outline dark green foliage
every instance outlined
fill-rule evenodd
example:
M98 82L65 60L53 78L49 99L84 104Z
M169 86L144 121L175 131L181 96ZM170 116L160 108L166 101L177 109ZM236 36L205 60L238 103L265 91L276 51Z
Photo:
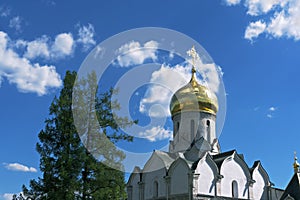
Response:
M111 102L113 91L112 89L98 97L95 93L97 89L96 73L91 73L87 79L79 80L75 86L76 72L67 72L64 81L63 89L61 90L59 98L54 98L49 110L50 117L45 122L45 127L38 135L40 141L35 148L40 155L40 169L43 174L39 179L30 181L30 190L23 185L23 192L26 197L32 199L68 200L81 199L125 199L125 193L124 173L116 169L122 169L121 161L125 158L124 154L118 150L113 144L120 140L132 141L132 137L120 132L120 128L132 125L134 123L126 118L119 117L114 115L111 108L118 109L118 102ZM103 163L109 164L109 166L114 166L114 170ZM72 109L72 99L75 104ZM96 158L102 158L100 163Z

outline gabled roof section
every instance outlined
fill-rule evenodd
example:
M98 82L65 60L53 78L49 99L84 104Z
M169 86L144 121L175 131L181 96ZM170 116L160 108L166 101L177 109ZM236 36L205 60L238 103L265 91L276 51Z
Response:
M178 157L171 165L168 171L168 174L172 174L172 171L175 169L176 165L180 163L180 162L185 164L188 170L191 170L191 168L193 164L193 162L191 162L185 159L186 158Z
M196 161L203 157L206 152L211 151L211 145L208 143L209 142L202 137L194 142L193 142L191 146L184 154L184 155L187 160L195 162Z
M164 152L165 151L154 150L150 158L146 163L143 169L143 172L147 172L159 170L159 169L164 168L167 170L168 170L170 166L174 161L177 157L176 154L172 153ZM154 164L157 166L153 166L153 163L156 161L154 160L158 160L159 163Z
M256 168L258 169L261 174L262 174L264 179L267 183L270 186L272 183L270 181L269 175L268 174L264 168L263 167L260 161L258 160L259 161L255 161L253 165L249 170L250 170L251 176L253 179L253 173Z
M141 174L140 174L142 170L139 168L141 167L135 166L132 173L131 173L129 178L127 182L127 185L130 185L133 179L136 175L140 176L140 180L141 178Z
M243 154L237 154L236 150L233 150L219 154L213 155L213 159L217 165L219 169L220 173L221 171L222 166L224 162L224 161L230 157L232 157L244 170L246 176L250 179L252 178L250 173L249 168L242 155Z
M225 152L218 154L212 156L212 157L216 164L217 164L218 168L220 168L224 160L235 153L237 151L235 150L230 150L232 151Z
M213 166L215 173L219 174L219 169L215 162L214 161L212 157L209 153L206 152L204 156L201 158L200 158L195 162L193 164L191 169L194 170L196 170L197 167L200 161L200 160L204 159L206 162L211 164L211 166Z
M174 161L177 157L176 154L162 151L156 150L153 152L156 153L156 154L163 162L167 169L170 167L170 166Z
M295 173L292 178L285 190L281 198L280 199L280 200L284 200L289 195L295 199L300 199L300 173Z

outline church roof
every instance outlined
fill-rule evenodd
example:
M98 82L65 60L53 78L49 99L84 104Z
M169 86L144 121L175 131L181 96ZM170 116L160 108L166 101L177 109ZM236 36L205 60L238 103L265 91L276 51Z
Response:
M202 158L206 152L208 152L212 149L210 144L202 137L201 138L192 143L192 144L188 150L187 149L185 153L183 153L185 158L186 159L190 161L196 161Z
M174 153L165 152L163 151L155 150L154 152L162 161L167 169L170 167L170 166L174 161L177 157Z
M220 168L224 160L228 157L232 155L236 152L236 150L233 150L225 152L219 154L213 155L213 159L219 168Z
M299 173L295 173L292 178L285 190L285 191L280 199L283 200L289 195L289 196L294 198L295 199L300 199L300 173L298 172Z

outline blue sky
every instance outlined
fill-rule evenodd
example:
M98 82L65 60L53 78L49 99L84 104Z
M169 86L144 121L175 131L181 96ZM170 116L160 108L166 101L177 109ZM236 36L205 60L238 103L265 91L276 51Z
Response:
M169 0L163 1L155 0L148 3L139 1L89 1L85 3L79 1L31 0L24 2L13 0L2 0L0 6L0 124L1 141L0 145L0 199L6 199L10 194L20 192L22 184L28 184L30 179L36 178L41 175L39 169L39 155L34 151L38 133L44 126L44 121L48 114L48 108L54 96L58 94L61 87L61 82L66 70L78 70L88 53L99 43L116 34L130 29L144 27L162 27L181 32L194 39L204 47L224 73L223 80L227 95L227 111L225 123L220 139L222 151L234 149L244 154L249 167L256 160L260 160L277 187L284 188L292 175L293 151L299 151L299 142L300 82L299 78L300 24L299 0L272 1L266 0L232 0L174 1ZM170 129L170 118L165 125L161 137L149 137L147 142L138 140L127 147L143 150L143 145L148 144L147 148L156 149L166 144ZM132 97L133 103L141 100L144 96L146 89L142 87L134 93L141 94L141 98ZM142 116L141 110L132 106L133 112L138 116ZM150 52L143 62L154 55ZM106 78L112 76L108 70ZM118 70L124 74L124 67ZM127 144L120 144L125 148Z

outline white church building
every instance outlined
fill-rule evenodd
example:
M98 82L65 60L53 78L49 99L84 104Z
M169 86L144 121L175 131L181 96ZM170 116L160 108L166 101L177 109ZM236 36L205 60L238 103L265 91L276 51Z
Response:
M221 152L216 133L216 115L218 111L218 100L214 93L204 86L198 83L195 77L196 70L193 66L192 73L190 82L176 92L173 96L170 103L170 108L173 124L173 141L170 141L168 152L155 150L143 168L135 167L129 178L127 185L127 190L128 200L175 200L242 199L267 200L273 200L300 199L300 181L299 166L295 156L295 174L285 190L274 188L266 171L259 161L254 162L252 166L248 166L244 159L243 155L234 150L225 152Z

